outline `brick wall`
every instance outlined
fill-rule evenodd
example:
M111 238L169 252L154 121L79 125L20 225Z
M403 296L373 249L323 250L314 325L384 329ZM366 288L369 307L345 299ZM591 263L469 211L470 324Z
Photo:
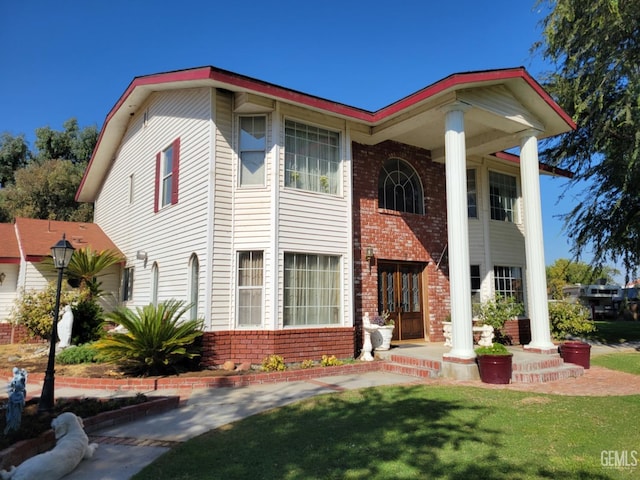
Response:
M352 143L353 168L354 214L355 308L357 332L356 345L361 345L361 320L364 313L375 314L377 310L377 262L381 260L415 262L427 264L423 278L426 284L427 300L426 321L427 335L430 341L443 341L442 323L450 312L448 272L445 265L436 265L447 242L445 175L444 165L432 162L429 151L394 142L389 141L373 146ZM379 173L385 160L392 157L400 158L411 164L420 177L423 186L425 205L425 215L401 213L378 208L378 185ZM374 246L375 260L371 267L365 258L367 246Z
M521 318L517 320L510 320L506 321L503 330L504 335L508 338L511 344L516 345L525 345L531 342L531 338L530 319L526 318Z
M227 359L236 363L247 362L259 365L266 356L273 354L281 355L287 364L309 359L320 360L323 355L334 355L338 358L354 358L354 328L310 328L308 329L289 329L274 331L251 330L204 332L202 364L210 366L223 364Z
M0 323L0 345L3 345L15 343L43 343L45 340L30 337L27 329L21 325L14 325L10 323Z

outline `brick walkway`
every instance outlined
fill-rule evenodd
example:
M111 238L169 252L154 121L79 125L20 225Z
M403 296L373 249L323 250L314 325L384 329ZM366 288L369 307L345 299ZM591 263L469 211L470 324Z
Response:
M636 395L640 394L640 376L608 369L592 365L591 368L584 371L584 376L543 383L518 383L506 385L496 385L486 384L479 381L471 381L465 382L443 379L426 380L425 383L475 386L484 388L522 391L572 396L609 396Z

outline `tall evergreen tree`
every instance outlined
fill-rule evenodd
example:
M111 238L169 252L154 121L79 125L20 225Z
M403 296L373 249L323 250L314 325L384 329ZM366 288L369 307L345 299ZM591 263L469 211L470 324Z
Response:
M543 39L534 46L555 69L545 80L545 86L578 125L577 129L545 145L540 157L545 161L574 171L575 175L568 187L588 185L579 197L578 205L565 216L565 226L577 257L592 247L595 262L600 265L610 260L623 262L628 272L640 264L640 146L640 0L542 0L537 4L551 8L543 23Z

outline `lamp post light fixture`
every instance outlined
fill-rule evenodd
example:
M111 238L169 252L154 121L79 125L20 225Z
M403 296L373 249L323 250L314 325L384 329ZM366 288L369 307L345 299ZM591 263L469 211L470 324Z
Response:
M48 361L44 379L43 387L38 406L38 413L49 413L53 411L54 405L54 377L55 349L57 333L57 325L59 316L60 300L63 275L63 271L69 264L75 249L66 239L64 233L62 239L51 247L51 253L53 260L54 266L58 271L56 294L50 341L50 347Z

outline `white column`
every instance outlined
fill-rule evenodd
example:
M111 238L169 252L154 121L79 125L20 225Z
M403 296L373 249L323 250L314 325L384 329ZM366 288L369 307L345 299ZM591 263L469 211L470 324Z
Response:
M525 246L526 252L526 272L528 311L531 323L531 329L532 341L524 348L540 350L551 350L555 348L551 341L548 306L542 220L539 172L537 130L528 130L521 134L520 168L524 215Z
M468 222L467 188L466 175L466 150L464 124L464 111L470 107L462 102L456 102L445 107L445 150L448 244L450 295L451 309L452 348L445 356L466 359L474 358L472 322Z

